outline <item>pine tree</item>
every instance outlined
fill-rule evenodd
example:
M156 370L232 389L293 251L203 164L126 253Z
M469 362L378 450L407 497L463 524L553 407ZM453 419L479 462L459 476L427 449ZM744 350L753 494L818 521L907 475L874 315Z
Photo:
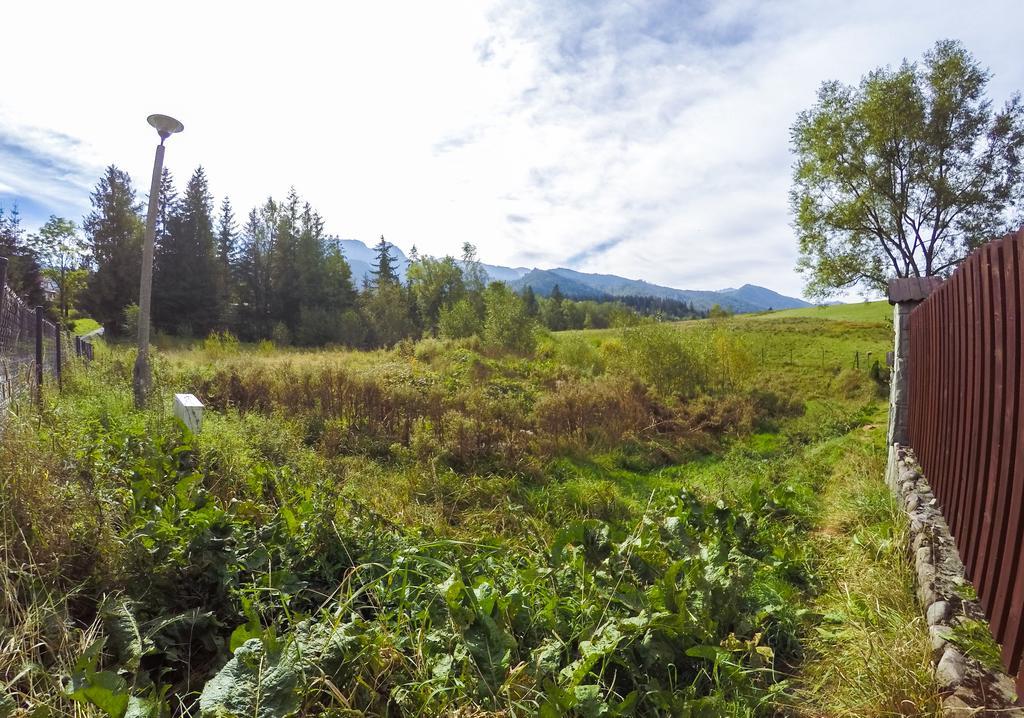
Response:
M561 291L559 285L555 284L550 294L549 300L549 311L546 324L551 331L559 331L567 328L567 318L564 303L564 296Z
M322 216L292 188L283 203L279 204L269 197L262 207L251 212L239 238L232 265L237 296L236 329L242 338L249 339L286 336L300 344L319 345L330 343L362 344L365 328L356 313L356 292L352 282L352 271L342 252L340 239L326 235Z
M116 335L122 332L125 308L138 301L143 233L143 222L139 215L141 208L129 175L111 164L106 170L91 196L93 209L84 220L83 225L89 250L96 268L90 276L79 302L82 309L105 327L108 332Z
M253 340L270 337L273 324L271 312L270 259L273 249L277 207L270 197L261 208L251 210L240 237L238 254L233 273L238 299L235 332L244 339Z
M316 292L306 297L302 306L300 321L295 335L298 342L307 345L344 344L350 346L358 346L362 344L366 334L365 323L359 319L356 309L356 292L352 282L351 268L342 253L339 239L335 237L319 237L316 247L317 257ZM317 235L323 230L317 229Z
M277 211L277 225L274 233L275 239L271 254L271 281L272 315L275 323L280 322L286 325L291 332L299 323L303 290L298 258L300 233L300 198L293 186Z
M237 230L232 206L229 198L226 195L222 202L218 219L216 238L216 255L218 271L218 300L223 313L223 324L227 324L233 303L234 293L232 269L237 259Z
M31 306L44 305L44 295L42 290L39 259L37 253L30 243L21 225L20 214L16 205L6 212L0 206L0 257L8 258L7 277L7 284Z
M162 171L158 199L158 206L154 237L155 246L159 246L165 239L167 235L170 219L177 202L177 193L174 186L173 177L169 169L164 167Z
M391 284L398 284L399 280L397 272L397 261L391 254L391 245L385 241L384 236L381 235L380 241L374 248L376 255L376 268L370 271L373 277L373 285L378 288L384 285Z
M181 199L176 202L169 216L165 238L157 248L154 272L154 323L165 331L188 335L203 336L221 324L222 316L218 286L219 271L213 225L213 200L203 168L199 167L192 175Z
M527 285L522 295L526 312L529 317L537 317L540 312L540 308L532 286Z

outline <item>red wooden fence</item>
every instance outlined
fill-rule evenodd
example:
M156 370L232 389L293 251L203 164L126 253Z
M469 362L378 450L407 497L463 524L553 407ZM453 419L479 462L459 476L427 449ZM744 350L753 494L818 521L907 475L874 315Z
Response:
M973 253L949 279L916 308L910 315L909 412L909 438L948 522L967 571L988 616L994 637L1002 646L1003 662L1011 675L1019 673L1024 645L1024 407L1022 325L1024 310L1024 231L985 245Z

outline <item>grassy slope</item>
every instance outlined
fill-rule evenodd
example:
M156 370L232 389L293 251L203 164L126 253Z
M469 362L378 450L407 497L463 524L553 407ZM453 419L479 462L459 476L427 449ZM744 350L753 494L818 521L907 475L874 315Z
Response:
M892 312L888 302L882 301L785 310L752 314L740 314L728 320L705 320L678 322L674 325L684 332L717 322L732 328L740 334L748 345L764 376L778 378L789 383L797 379L810 389L822 374L835 374L838 370L857 367L868 370L876 360L884 368L886 352L891 350ZM616 335L615 329L558 332L559 337L581 337L598 344Z

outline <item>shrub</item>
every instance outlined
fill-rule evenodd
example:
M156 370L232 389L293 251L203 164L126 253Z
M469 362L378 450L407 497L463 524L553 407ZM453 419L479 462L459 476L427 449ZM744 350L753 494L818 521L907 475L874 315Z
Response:
M271 334L271 337L274 344L280 347L286 347L290 345L292 340L291 333L286 325L282 322L277 322L273 327Z
M866 399L871 397L875 392L876 385L868 375L856 369L847 368L842 370L834 380L833 384L839 395L846 399Z
M576 369L582 374L592 376L600 374L604 371L604 358L598 348L590 341L583 336L575 335L559 336L553 344L554 348L554 357L558 362Z
M440 335L447 338L456 339L472 336L481 332L483 324L474 304L469 298L464 297L453 304L441 309L438 327Z
M238 338L228 331L212 332L203 342L203 350L209 359L217 359L238 354L240 345Z
M533 417L542 440L553 446L569 443L580 446L591 445L610 448L652 424L652 414L643 385L620 377L603 377L596 380L573 380L560 382L553 391L544 394L534 404Z
M504 283L496 282L488 286L485 295L486 316L483 329L483 340L485 345L493 349L500 349L526 355L531 354L537 342L534 333L534 320L527 314L525 306L520 296L513 292Z
M256 352L262 356L269 356L274 354L276 350L276 347L273 341L269 339L262 339L256 344Z
M121 328L125 336L134 337L138 335L139 307L134 303L127 306L123 309Z
M666 396L676 394L687 396L696 394L706 384L706 371L693 347L688 344L679 330L667 325L650 322L624 329L622 333L622 351L607 350L610 355L609 368L619 373L636 375Z
M685 421L689 431L703 435L710 440L723 436L737 436L751 432L758 418L754 403L749 397L737 395L714 396L702 395L686 403L684 410Z

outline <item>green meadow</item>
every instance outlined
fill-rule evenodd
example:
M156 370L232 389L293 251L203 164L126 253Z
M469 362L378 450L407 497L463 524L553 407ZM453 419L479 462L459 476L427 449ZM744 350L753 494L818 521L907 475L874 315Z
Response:
M884 487L885 361L891 328L883 305L861 305L614 329L540 334L528 355L489 348L475 339L403 341L388 351L300 350L242 345L227 334L155 351L155 392L146 411L131 407L131 349L102 345L93 364L72 366L62 392L47 391L41 408L21 404L7 420L0 455L0 505L5 536L0 709L26 715L387 716L776 716L935 715L927 628L914 603L903 518ZM201 433L193 436L170 413L174 392L194 392L207 406Z

